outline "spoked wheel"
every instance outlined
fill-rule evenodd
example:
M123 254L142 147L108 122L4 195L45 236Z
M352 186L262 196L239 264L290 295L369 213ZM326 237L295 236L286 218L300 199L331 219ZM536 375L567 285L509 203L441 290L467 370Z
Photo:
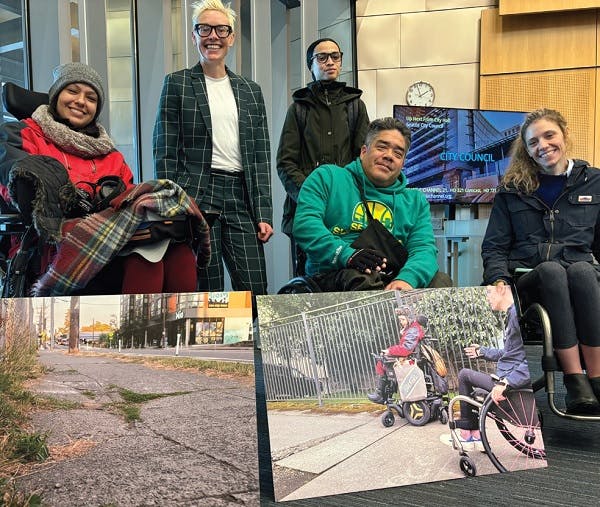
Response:
M416 402L407 402L403 403L403 408L404 416L411 425L418 426L422 426L429 422L431 415L431 411L429 406L426 401L418 401Z
M512 390L507 393L507 399L496 405L489 395L486 399L480 413L480 429L483 446L491 461L498 470L502 472L545 466L546 455L543 442L540 423L532 390Z
M477 471L474 461L470 457L466 456L461 456L460 461L460 465L461 471L466 475L464 476L473 477L476 475Z
M390 427L394 425L395 421L395 417L392 411L387 411L382 415L381 419L382 425L385 427Z

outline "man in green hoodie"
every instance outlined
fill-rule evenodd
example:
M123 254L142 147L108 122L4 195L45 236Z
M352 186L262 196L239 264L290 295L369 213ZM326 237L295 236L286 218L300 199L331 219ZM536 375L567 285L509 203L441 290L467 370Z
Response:
M299 194L293 232L298 244L307 255L306 274L311 276L329 273L315 278L320 283L326 279L324 290L353 290L374 289L407 290L429 286L438 271L437 253L431 221L429 205L423 193L416 189L406 188L407 181L402 169L411 141L411 133L404 123L393 118L382 118L370 123L358 158L343 168L333 165L323 165L313 171L304 182ZM373 217L383 224L386 228L408 250L408 259L393 280L386 276L386 259L383 252L367 248L355 248L350 246L368 225L359 185ZM362 283L356 283L357 278L362 279Z

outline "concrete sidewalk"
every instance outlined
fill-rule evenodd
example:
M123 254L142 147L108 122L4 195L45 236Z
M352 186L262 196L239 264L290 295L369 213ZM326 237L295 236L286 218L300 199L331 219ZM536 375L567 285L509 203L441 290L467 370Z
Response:
M433 421L421 427L412 426L404 419L397 417L394 427L383 428L378 414L365 413L350 415L320 414L272 410L268 414L275 494L276 500L290 500L445 480L464 478L459 466L459 454L451 445L442 442L449 433L448 426ZM469 452L476 465L478 476L498 472L486 455L480 452ZM545 466L541 462L533 466Z
M55 449L74 455L68 459L42 464L31 473L18 479L21 490L41 493L44 506L158 505L163 506L259 506L255 395L254 382L210 377L197 373L159 369L123 362L110 358L42 351L39 357L49 372L30 387L36 393L78 403L80 408L37 412L32 416L35 430L49 433L48 443ZM169 393L173 395L141 403L141 419L128 424L112 404L123 401L117 388L124 388L139 393ZM75 453L76 448L85 450L80 456Z

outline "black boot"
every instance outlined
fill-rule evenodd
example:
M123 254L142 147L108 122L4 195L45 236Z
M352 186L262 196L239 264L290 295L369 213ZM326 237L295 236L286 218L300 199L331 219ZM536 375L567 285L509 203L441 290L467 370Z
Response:
M578 374L564 374L563 378L567 393L565 400L566 404L566 412L570 414L587 415L591 414L595 415L600 413L600 404L597 399L588 378L584 373Z
M378 376L378 380L376 389L374 393L367 395L368 399L374 403L381 404L385 404L387 400L386 401L387 393L386 395L387 379L385 376Z
M596 377L592 378L589 378L589 381L592 388L594 394L598 401L600 402L600 377Z

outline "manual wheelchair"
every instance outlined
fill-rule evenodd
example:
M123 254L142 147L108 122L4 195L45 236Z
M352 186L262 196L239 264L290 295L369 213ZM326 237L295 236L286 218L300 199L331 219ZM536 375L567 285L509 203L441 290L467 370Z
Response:
M541 430L541 423L535 401L533 389L506 389L505 394L506 399L498 404L493 401L490 392L476 387L470 396L459 395L451 399L449 406L449 424L452 447L459 452L459 465L465 475L474 477L477 473L477 464L459 437L459 431L455 423L456 404L462 401L471 406L478 418L483 450L498 471L503 472L546 466L546 457Z
M542 375L533 382L533 388L535 392L545 389L548 405L551 411L558 416L567 419L585 421L600 421L600 415L579 415L567 413L564 404L556 401L557 387L562 376L560 365L554 353L551 325L548 314L540 303L529 303L525 300L520 300L513 287L513 293L520 317L521 331L525 345L542 346L542 354L541 361Z

